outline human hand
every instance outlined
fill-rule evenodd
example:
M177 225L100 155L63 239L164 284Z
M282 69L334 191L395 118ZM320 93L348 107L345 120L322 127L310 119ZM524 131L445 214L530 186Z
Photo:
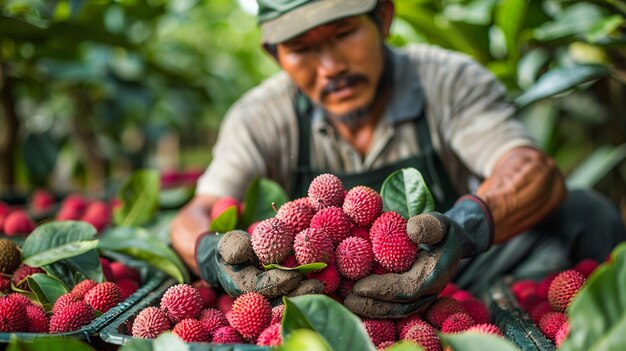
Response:
M463 198L450 210L444 214L435 212L414 216L407 222L407 235L422 248L418 257L409 271L400 274L394 273L379 275L371 275L358 281L343 303L354 313L371 318L400 318L425 309L435 300L441 291L452 279L461 258L471 256L487 250L493 239L493 227L488 209L480 199L471 196Z

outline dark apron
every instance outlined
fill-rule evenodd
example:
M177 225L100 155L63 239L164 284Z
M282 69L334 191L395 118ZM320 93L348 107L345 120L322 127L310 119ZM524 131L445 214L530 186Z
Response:
M309 99L301 93L297 93L295 107L298 121L299 143L298 164L296 169L292 171L290 195L292 199L306 196L309 184L317 176L324 173L331 173L337 176L342 180L344 187L348 190L357 185L365 185L379 192L386 177L396 170L409 167L413 167L420 171L433 196L435 203L435 209L440 212L444 212L451 207L458 196L447 174L439 157L433 148L424 107L416 120L416 135L420 148L420 154L371 170L360 173L347 173L311 168L311 121L313 106Z

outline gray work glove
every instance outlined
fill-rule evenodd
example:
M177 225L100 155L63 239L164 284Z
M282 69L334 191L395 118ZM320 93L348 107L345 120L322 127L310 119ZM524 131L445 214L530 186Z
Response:
M201 276L209 282L215 285L221 285L230 296L235 297L247 292L254 291L259 293L270 299L283 295L294 296L312 293L320 293L324 288L322 283L316 279L302 280L301 272L275 269L266 271L261 268L251 245L250 236L244 231L235 230L224 234L208 234L201 238L196 249L196 255Z
M472 195L463 196L446 214L434 212L415 216L408 221L407 233L411 239L420 245L421 249L418 257L409 271L400 274L392 273L380 275L371 275L358 281L343 303L354 313L371 318L401 318L426 309L438 296L441 291L452 279L461 258L470 257L487 250L493 241L493 225L490 212L482 200Z

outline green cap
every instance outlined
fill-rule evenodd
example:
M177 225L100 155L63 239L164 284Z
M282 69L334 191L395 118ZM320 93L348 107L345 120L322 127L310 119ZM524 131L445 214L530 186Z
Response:
M257 18L261 29L263 41L270 44L275 44L280 43L297 36L317 26L342 18L365 13L371 11L379 0L257 0L259 7Z

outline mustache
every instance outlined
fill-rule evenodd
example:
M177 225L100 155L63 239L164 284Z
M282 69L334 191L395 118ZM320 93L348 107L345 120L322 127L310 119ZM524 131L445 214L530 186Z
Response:
M367 83L368 79L365 75L357 73L352 74L343 74L339 76L332 78L322 89L319 94L319 101L323 100L327 95L338 90L342 88L351 87L358 84L363 83Z

